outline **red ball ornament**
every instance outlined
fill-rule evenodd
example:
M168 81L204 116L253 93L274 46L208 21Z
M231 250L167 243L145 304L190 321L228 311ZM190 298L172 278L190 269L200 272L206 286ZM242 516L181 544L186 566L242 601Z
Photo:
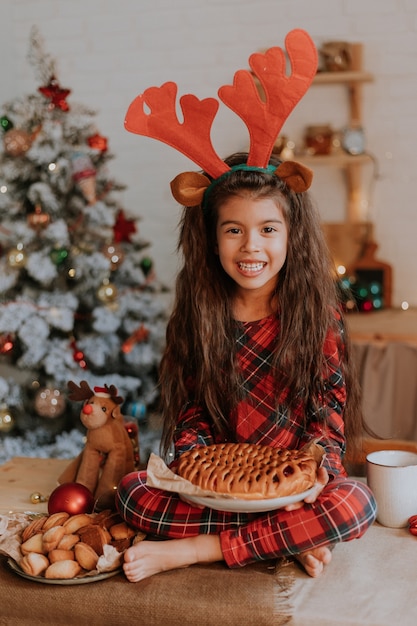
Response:
M72 515L84 513L92 513L95 502L94 497L90 490L82 484L74 482L60 484L50 495L48 502L48 513L51 514L59 512L66 512Z

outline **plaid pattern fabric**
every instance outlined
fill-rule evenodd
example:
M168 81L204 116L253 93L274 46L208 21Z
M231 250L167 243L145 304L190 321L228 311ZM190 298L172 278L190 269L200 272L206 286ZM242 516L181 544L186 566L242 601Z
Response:
M151 535L166 538L181 538L204 534L219 534L225 561L231 567L241 566L254 561L296 554L321 545L327 545L360 537L375 519L376 507L372 494L364 484L346 477L341 461L345 446L343 416L346 393L340 366L341 341L329 331L324 348L328 369L326 389L319 415L309 415L306 427L304 423L305 407L301 404L290 412L285 403L287 392L283 393L276 408L273 377L270 372L272 350L279 336L279 321L272 316L259 321L237 325L238 360L243 374L245 397L231 417L235 440L295 449L316 438L326 450L325 466L332 478L316 501L295 511L277 510L260 514L247 514L223 512L193 507L182 501L176 494L146 487L146 473L133 473L126 476L119 485L116 501L119 512L129 524ZM207 416L201 408L190 404L184 410L178 421L174 442L176 456L197 445L208 445L218 442Z
M287 390L282 392L277 409L275 395L275 382L271 372L272 351L279 337L279 320L272 316L256 322L241 323L237 324L238 361L242 372L244 397L231 417L231 423L234 434L234 441L256 443L280 448L297 449L315 438L326 450L325 467L332 476L345 473L341 461L345 448L343 413L346 397L346 390L340 367L340 352L342 348L340 338L329 332L324 345L324 350L328 368L326 379L326 396L323 400L319 415L309 415L306 428L304 424L305 407L301 402L290 412L286 404ZM210 422L201 407L189 404L179 418L174 439L176 456L189 449L199 445L208 445L221 442L215 435Z
M222 551L226 564L230 567L239 567L256 561L294 555L322 545L329 545L361 537L375 519L376 508L373 496L365 484L349 478L341 477L329 482L315 502L294 511L277 510L259 514L224 512L206 508L200 509L183 502L177 494L163 491L146 486L146 472L135 472L123 477L116 495L116 503L119 512L128 524L152 536L168 539L177 539L204 534L216 534L220 536Z

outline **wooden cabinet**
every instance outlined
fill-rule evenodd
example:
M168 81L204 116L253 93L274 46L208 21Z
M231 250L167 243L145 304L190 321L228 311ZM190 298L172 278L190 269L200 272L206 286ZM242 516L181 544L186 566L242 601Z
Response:
M392 304L392 267L375 257L377 245L374 239L374 225L364 219L364 205L367 199L363 181L365 168L374 167L374 158L366 152L352 155L340 147L328 154L320 155L297 155L297 159L314 169L321 167L336 167L344 170L347 195L347 202L345 210L345 218L343 222L323 223L323 229L336 266L341 272L360 280L362 284L380 285L381 293L375 298L368 293L366 306L360 310L373 310L373 308L389 308ZM374 80L372 75L362 69L362 44L351 44L351 65L349 71L318 72L313 82L313 86L336 85L345 89L348 105L348 118L345 126L350 129L363 129L362 103L364 85ZM366 172L369 180L369 171Z

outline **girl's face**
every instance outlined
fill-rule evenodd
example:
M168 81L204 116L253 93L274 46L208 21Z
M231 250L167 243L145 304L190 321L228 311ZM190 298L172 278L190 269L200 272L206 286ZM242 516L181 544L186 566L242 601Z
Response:
M216 250L222 266L225 271L235 282L238 290L242 294L259 296L263 295L269 297L275 290L278 274L285 262L287 251L288 230L283 211L273 198L265 198L253 199L249 197L242 197L232 196L219 207L216 231L217 245Z

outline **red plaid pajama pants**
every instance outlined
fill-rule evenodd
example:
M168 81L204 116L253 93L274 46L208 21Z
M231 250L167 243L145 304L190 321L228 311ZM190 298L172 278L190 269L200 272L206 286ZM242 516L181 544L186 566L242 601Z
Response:
M376 518L376 505L373 496L367 486L361 482L347 477L336 478L327 484L315 502L294 511L276 510L261 514L224 512L192 506L182 501L177 494L146 486L146 472L133 472L123 478L117 490L116 501L118 511L128 524L148 534L166 539L191 537L201 534L219 534L225 563L230 567L243 566L252 562L294 555L320 546L333 544L361 537Z

